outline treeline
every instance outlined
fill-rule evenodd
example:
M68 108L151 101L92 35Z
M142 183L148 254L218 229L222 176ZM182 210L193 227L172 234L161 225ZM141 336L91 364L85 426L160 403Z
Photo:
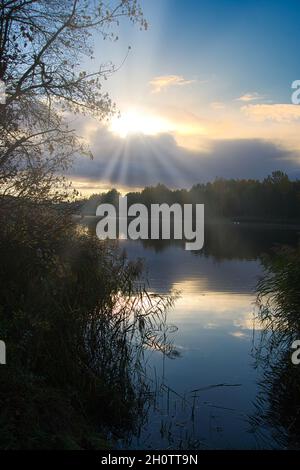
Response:
M140 192L131 192L127 193L128 204L142 203L148 206L155 203L181 204L194 203L204 203L206 215L212 217L236 218L241 220L245 219L300 220L300 180L291 181L283 171L274 171L273 173L261 181L252 179L228 179L218 178L212 182L194 185L190 190L184 189L171 190L162 184L152 187L146 187ZM117 204L119 195L118 191L113 189L106 194L94 194L79 204L79 211L83 214L95 215L97 206L102 203L108 203Z

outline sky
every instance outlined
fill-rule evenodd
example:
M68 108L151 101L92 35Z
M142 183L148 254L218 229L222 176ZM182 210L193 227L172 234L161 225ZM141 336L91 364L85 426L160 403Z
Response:
M91 70L111 59L120 69L104 83L104 90L109 92L122 116L107 123L100 122L92 118L77 118L75 126L91 147L95 160L77 156L69 177L84 195L115 187L124 192L161 182L171 187L190 187L194 184L211 180L217 177L234 178L264 178L274 170L280 169L287 172L291 178L300 178L300 107L291 102L292 83L300 78L299 55L300 33L299 22L300 0L140 0L141 7L150 26L146 32L126 21L122 22L118 31L119 41L110 43L94 36L95 59L85 65Z

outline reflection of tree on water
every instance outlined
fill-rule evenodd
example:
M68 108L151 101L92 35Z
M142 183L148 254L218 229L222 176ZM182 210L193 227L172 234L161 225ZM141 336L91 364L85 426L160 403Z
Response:
M226 259L231 260L237 259L244 260L254 260L259 258L262 253L269 253L273 244L286 244L296 246L298 238L298 233L293 226L243 223L237 224L230 221L218 220L211 222L205 220L205 241L203 249L199 251L192 251L193 255L213 256L217 261ZM161 239L155 240L142 240L143 246L147 249L151 249L155 252L159 253L164 251L173 246L184 248L185 240L176 240L171 236L171 240L165 240ZM98 217L86 217L78 221L84 226L88 227L89 232L94 235L96 231Z
M259 281L257 294L258 314L263 328L258 346L255 352L256 364L263 369L263 377L260 384L260 391L256 403L256 414L250 419L254 430L259 435L261 446L270 447L300 448L300 366L292 364L291 357L292 353L291 346L295 339L300 339L300 291L299 287L300 275L300 246L295 249L285 247L276 251L273 256L268 256L263 259L265 270L265 277Z

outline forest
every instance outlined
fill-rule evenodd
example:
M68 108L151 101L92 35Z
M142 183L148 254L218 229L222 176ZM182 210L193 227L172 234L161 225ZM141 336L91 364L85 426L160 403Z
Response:
M235 219L239 221L255 221L298 222L300 218L300 180L290 180L288 175L281 171L275 171L261 181L250 179L228 179L219 178L211 182L194 185L191 189L170 189L162 184L152 187L146 187L139 192L127 192L128 204L142 203L148 207L151 204L173 203L186 204L205 204L206 221L210 218L224 218ZM93 194L89 198L76 202L74 209L82 214L95 215L97 207L100 203L108 203L117 204L119 193L115 188L105 194Z

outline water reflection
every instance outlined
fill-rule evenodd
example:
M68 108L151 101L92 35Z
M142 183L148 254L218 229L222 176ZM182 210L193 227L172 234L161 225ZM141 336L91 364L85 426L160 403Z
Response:
M266 377L266 370L254 366L255 338L260 334L261 324L254 319L257 279L263 275L261 260L262 253L270 253L273 246L277 244L297 245L298 232L281 227L277 229L273 226L258 227L230 224L212 224L206 227L204 250L198 253L185 251L183 243L176 241L152 241L134 242L123 240L119 242L131 259L142 258L146 266L145 277L149 283L149 290L158 293L167 293L174 289L182 293L168 316L168 324L179 328L172 338L175 348L180 354L174 359L165 357L156 351L148 350L146 356L150 384L149 403L144 425L127 440L119 443L123 447L164 449L169 448L207 448L244 449L282 447L284 442L278 439L275 431L284 425L282 408L275 406L277 382L282 384L282 397L278 398L282 405L289 372L284 366L269 371L273 376ZM266 406L268 399L274 403L273 409ZM270 386L269 393L263 384ZM90 223L90 231L95 227ZM264 418L257 421L257 416Z
M210 256L217 260L222 261L226 259L231 260L251 260L258 259L262 253L268 253L275 244L284 244L293 245L297 243L298 235L298 231L288 226L278 226L270 224L260 225L243 224L210 222L205 225L205 241L203 249L198 252L191 252L195 255L206 256ZM144 247L160 253L169 248L171 245L184 248L184 242L176 240L147 240L142 242Z
M260 256L264 252L268 252L275 243L296 243L297 233L284 231L261 233L256 229L251 235L249 227L245 232L239 226L222 231L212 240L206 239L206 249L198 254L185 251L180 244L168 243L164 241L141 243L122 240L121 244L130 258L142 257L146 265L150 288L156 292L180 291L181 295L168 316L168 323L176 325L178 330L174 338L175 347L181 356L174 360L169 360L152 351L148 353L148 365L154 400L148 412L147 424L125 446L148 448L229 448L242 449L280 446L272 434L265 433L263 437L249 423L249 417L256 415L255 403L260 390L259 385L264 373L253 365L253 334L261 329L260 323L254 324L255 288L258 279L263 273ZM235 243L238 247L237 256L233 257ZM268 446L263 442L268 435ZM247 234L244 246L243 234Z
M275 251L272 256L264 257L263 262L265 269L265 275L259 283L257 300L259 317L263 328L254 353L257 365L263 372L263 376L259 384L259 392L255 401L256 412L251 418L252 429L259 437L266 447L275 447L295 449L300 449L300 409L299 405L300 381L300 366L292 363L292 342L300 338L300 319L299 315L300 299L299 285L300 277L299 259L300 255L300 246L294 249L285 247Z

